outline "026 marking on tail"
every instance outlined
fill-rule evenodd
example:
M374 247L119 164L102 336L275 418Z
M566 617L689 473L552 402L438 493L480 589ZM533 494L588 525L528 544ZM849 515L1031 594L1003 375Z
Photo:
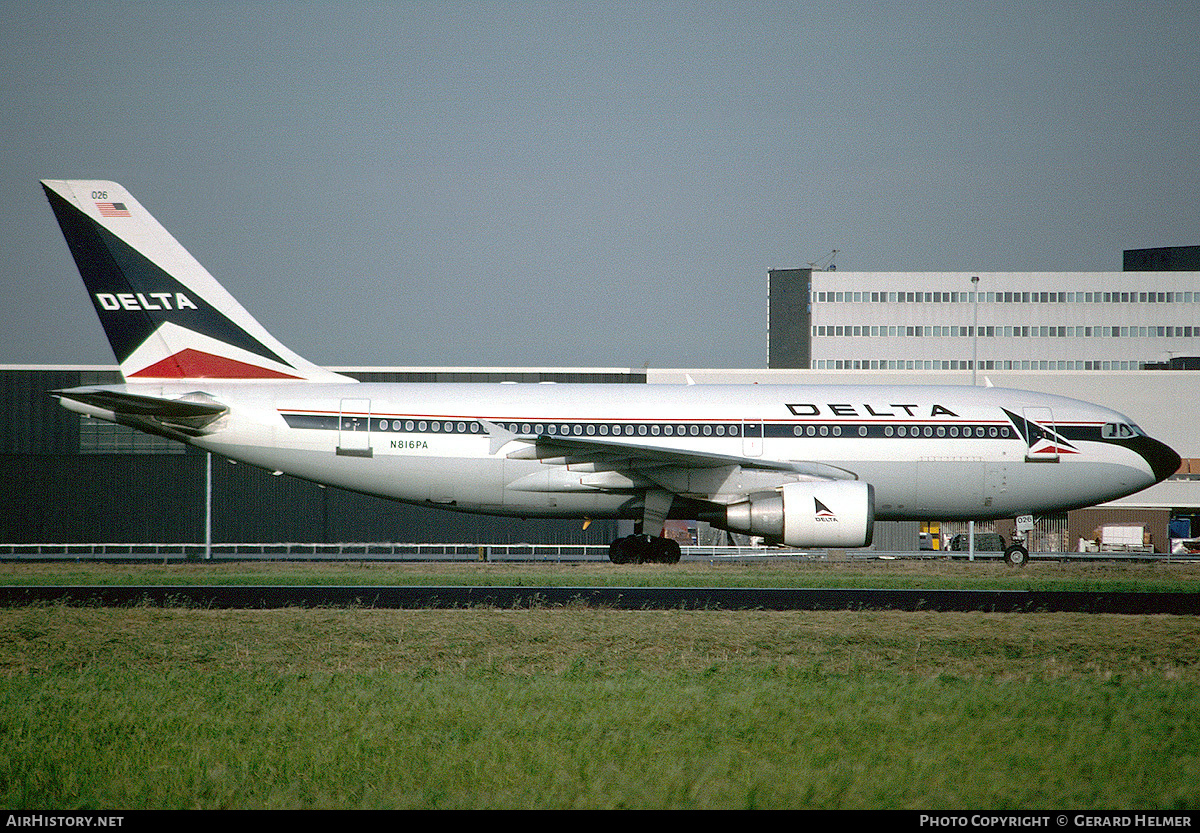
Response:
M302 359L267 332L121 185L104 181L46 180L42 184L116 356L126 383L55 391L66 408L176 439L234 459L306 479L419 505L516 517L632 518L640 527L638 534L612 542L613 561L679 560L679 545L660 536L665 518L689 518L791 547L858 547L870 544L875 520L987 519L1056 512L1111 500L1156 484L1179 468L1179 457L1116 411L1064 397L991 387L897 386L415 384L362 383Z

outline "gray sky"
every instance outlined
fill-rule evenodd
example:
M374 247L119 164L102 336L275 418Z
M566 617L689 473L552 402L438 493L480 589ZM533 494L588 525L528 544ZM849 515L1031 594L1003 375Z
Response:
M766 271L823 260L835 248L841 270L1120 270L1122 248L1200 244L1200 7L1193 2L551 3L24 3L0 0L0 178L8 208L0 245L0 363L113 363L113 359L41 189L40 178L102 178L120 181L280 340L318 364L726 367L763 367L766 355Z

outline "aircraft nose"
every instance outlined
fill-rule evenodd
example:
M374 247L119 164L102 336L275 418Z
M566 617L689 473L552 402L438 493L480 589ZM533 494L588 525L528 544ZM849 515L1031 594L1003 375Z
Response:
M1148 437L1140 437L1134 448L1149 464L1155 476L1155 482L1160 482L1178 471L1182 462L1180 456L1166 444Z

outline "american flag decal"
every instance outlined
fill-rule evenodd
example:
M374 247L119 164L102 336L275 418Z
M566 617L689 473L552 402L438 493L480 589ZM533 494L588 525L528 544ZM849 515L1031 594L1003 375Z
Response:
M99 202L96 205L102 217L130 217L130 214L125 204L121 203Z

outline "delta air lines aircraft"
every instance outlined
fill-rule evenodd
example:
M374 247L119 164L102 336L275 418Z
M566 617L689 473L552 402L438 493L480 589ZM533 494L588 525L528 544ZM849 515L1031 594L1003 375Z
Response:
M65 408L181 441L223 456L300 478L417 505L503 516L634 519L636 534L611 543L612 561L678 561L679 546L660 535L667 518L689 518L793 548L868 546L876 520L980 520L1060 512L1125 497L1175 473L1181 458L1120 413L1074 399L1016 390L962 386L838 386L363 383L316 366L278 342L119 184L104 181L46 180L42 184L121 368L124 384L78 387L54 392ZM1017 542L1005 557L1022 563L1029 553Z

